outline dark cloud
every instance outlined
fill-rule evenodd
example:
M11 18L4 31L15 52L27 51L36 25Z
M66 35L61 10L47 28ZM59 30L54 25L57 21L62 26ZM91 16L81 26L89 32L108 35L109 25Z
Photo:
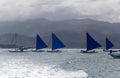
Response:
M120 10L119 6L120 1L118 0L28 0L30 1L22 0L1 0L0 3L0 20L23 20L35 18L45 18L53 20L57 20L72 19L91 18L99 20L101 20L113 22L120 22L120 14L119 16Z

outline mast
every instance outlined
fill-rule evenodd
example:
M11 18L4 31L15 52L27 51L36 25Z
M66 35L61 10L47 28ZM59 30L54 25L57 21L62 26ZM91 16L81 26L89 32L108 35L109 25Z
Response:
M16 42L18 41L16 41L17 35L15 32L13 35L11 33L11 41L9 45L13 48L17 48Z

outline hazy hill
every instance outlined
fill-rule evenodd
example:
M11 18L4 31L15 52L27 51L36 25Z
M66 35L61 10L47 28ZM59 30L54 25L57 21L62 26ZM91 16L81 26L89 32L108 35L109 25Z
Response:
M17 34L2 34L4 35L0 35L0 47L6 48L8 48L6 47L11 48L19 46L17 47L21 46L30 47L35 47L35 38L23 35Z
M65 43L67 47L77 47L75 48L85 47L86 34L84 33L88 32L99 42L103 45L104 45L105 41L104 41L106 36L115 44L115 48L120 48L120 31L120 24L118 23L110 23L101 21L97 21L89 19L78 20L74 19L73 20L55 21L51 21L44 19L32 19L34 20L18 21L12 21L0 22L0 34L1 32L0 39L0 44L7 43L9 44L10 39L10 34L7 34L7 35L4 33L11 33L13 36L14 34L15 33L22 34L24 35L19 35L19 40L22 40L23 43L17 43L23 45L23 44L28 46L29 45L35 46L35 37L36 33L39 33L40 35L48 45L50 38L52 32L53 32ZM22 42L20 41L19 41L17 42ZM2 35L3 33L4 35ZM29 37L30 36L32 37Z

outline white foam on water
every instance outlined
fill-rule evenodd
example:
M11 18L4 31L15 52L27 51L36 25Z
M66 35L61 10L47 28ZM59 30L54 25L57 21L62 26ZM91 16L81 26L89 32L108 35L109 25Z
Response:
M82 70L76 71L66 71L62 69L58 68L56 68L56 67L52 65L53 66L49 65L44 65L42 64L36 65L32 63L26 63L20 60L17 60L17 62L7 61L6 63L6 61L1 64L0 65L0 78L87 78L88 75L83 71Z

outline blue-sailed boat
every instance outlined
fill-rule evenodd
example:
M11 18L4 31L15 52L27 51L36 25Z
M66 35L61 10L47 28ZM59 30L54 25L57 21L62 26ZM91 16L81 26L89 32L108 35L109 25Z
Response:
M87 47L87 50L86 51L82 51L80 52L87 53L97 53L94 51L89 51L100 47L101 47L101 46L96 40L92 38L88 32L86 34L87 39L86 43Z
M115 46L114 45L107 37L106 39L106 48L105 52L110 52L110 54L113 58L117 59L115 58L120 58L120 54L119 51L115 50L108 50L110 49ZM114 52L115 52L115 53L114 54Z
M105 39L106 45L105 51L104 49L103 51L107 52L111 52L108 50L110 49L114 46L112 42L107 38ZM112 50L111 49L111 51L112 51Z
M47 52L58 52L60 51L56 49L64 48L65 46L61 40L53 33L52 34L52 50Z
M37 33L36 38L36 50L32 51L35 52L43 52L45 51L40 49L47 48L48 47L39 35Z
M110 49L115 46L114 45L107 37L105 41L106 41L106 49L102 51L109 52L119 52L116 50L112 51L114 50L108 50Z

